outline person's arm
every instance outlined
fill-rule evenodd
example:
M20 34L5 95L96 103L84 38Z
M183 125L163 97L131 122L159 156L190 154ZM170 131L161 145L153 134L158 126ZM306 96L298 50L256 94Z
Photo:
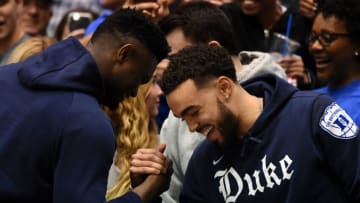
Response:
M84 203L95 202L97 203L106 202L105 198L108 172L113 159L115 148L115 140L112 127L109 121L104 117L102 119L97 116L91 116L85 114L78 116L71 115L64 124L65 128L62 131L61 135L55 148L58 152L58 156L54 165L54 178L53 203ZM133 192L129 192L119 198L115 199L109 202L116 203L142 203L141 196Z
M169 190L163 193L162 196L164 203L172 203L179 202L179 198L181 191L183 187L183 181L185 172L189 161L194 150L199 143L205 139L205 136L201 135L198 133L191 133L188 129L186 122L180 119L175 117L170 110L168 117L163 124L160 134L160 141L166 144L167 148L165 151L165 155L171 159L173 163L173 169L174 171L171 180Z
M115 143L111 125L109 121L90 115L84 113L84 115L69 116L65 122L64 127L57 143L56 149L58 157L55 157L56 161L54 164L54 176L53 203L61 203L65 202L69 203L96 202L105 202L105 197L108 171L111 164L113 155L115 150Z
M160 142L166 144L167 148L164 153L168 157L173 161L173 174L171 178L169 189L161 195L163 199L164 203L175 203L179 201L179 197L182 187L183 177L185 172L182 170L180 156L179 152L178 137L178 133L179 123L170 110L168 117L164 122L161 129L160 134Z
M204 185L204 179L209 178L206 176L204 176L206 166L203 164L202 159L203 157L199 153L203 153L201 149L201 143L200 146L196 148L188 164L185 175L183 183L183 187L180 196L180 203L204 203L208 202L206 198L209 194L206 193L209 191L203 191L206 190L206 185Z
M339 184L342 189L341 192L345 192L348 198L354 202L360 202L360 141L359 128L342 108L336 103L326 96L321 96L318 102L314 106L314 111L318 118L317 122L313 122L314 124L313 128L316 131L314 139L318 141L318 146L323 158L323 160L329 168L330 173L335 175L333 177Z
M170 179L172 174L172 163L170 159L163 155L165 148L166 144L162 144L156 149L147 148L138 149L136 153L132 155L131 166L130 164L131 181L131 185L134 187L133 192L139 195L143 202L153 202L157 199L160 194L169 188Z
M315 80L313 74L310 70L306 69L303 61L301 57L299 56L286 56L288 57L281 58L278 62L285 71L288 77L290 78L294 78L297 80L297 84L299 89L311 89L315 87Z

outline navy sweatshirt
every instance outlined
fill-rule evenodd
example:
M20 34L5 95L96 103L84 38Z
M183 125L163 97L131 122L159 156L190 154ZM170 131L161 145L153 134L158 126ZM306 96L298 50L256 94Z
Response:
M102 99L103 86L96 63L88 51L75 39L71 38L54 45L39 55L32 57L25 62L0 67L0 202L43 202L66 203L98 203L105 202L105 197L108 171L112 162L115 149L115 139L113 129L110 121L97 102ZM112 202L141 202L139 197L131 192Z
M273 202L280 203L330 203L360 202L360 144L359 131L357 126L341 107L327 96L317 93L300 91L275 76L264 76L259 78L255 78L242 84L245 89L251 94L265 98L265 109L243 139L226 150L222 150L213 143L206 140L197 147L189 163L185 177L182 194L180 198L182 203L193 202L211 203L228 202L255 203Z

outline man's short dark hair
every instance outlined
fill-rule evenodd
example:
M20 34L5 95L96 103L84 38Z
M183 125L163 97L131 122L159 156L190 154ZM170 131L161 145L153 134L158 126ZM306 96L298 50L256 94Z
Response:
M187 47L181 50L176 54L170 57L170 62L168 67L165 71L163 75L162 82L162 87L165 95L167 95L171 92L176 89L176 87L186 80L190 79L194 81L197 87L201 87L207 84L210 79L216 78L222 76L226 76L230 78L236 83L236 77L235 68L233 64L232 60L229 54L225 49L220 47L210 46L206 44Z
M165 58L170 50L164 35L158 26L152 22L150 18L146 16L139 11L135 11L134 9L120 9L115 12L104 20L99 26L94 33L91 39L91 42L95 42L101 35L105 34L118 35L119 41L129 38L132 38L137 40L143 44L152 52L159 62L164 58Z
M207 43L212 40L216 40L217 41L232 54L238 54L237 48L235 46L234 39L234 35L233 28L229 20L222 10L215 6L207 2L203 1L199 1L193 2L186 3L177 8L174 12L169 15L159 22L159 26L165 34L169 34L172 31L177 28L181 28L184 33L185 37L190 41L195 44L202 43Z
M335 17L340 20L345 22L345 25L350 37L351 41L355 42L356 43L360 43L360 1L358 0L322 0L319 2L319 6L318 13L320 13L326 18L334 16Z

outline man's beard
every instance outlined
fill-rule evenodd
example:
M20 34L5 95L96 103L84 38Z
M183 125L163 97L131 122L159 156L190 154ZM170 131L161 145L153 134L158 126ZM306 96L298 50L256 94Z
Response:
M237 143L239 143L238 137L240 132L239 129L239 120L234 113L230 112L232 111L226 107L221 101L217 99L217 101L220 117L217 126L220 133L223 138L223 143L219 145L221 148L226 149Z

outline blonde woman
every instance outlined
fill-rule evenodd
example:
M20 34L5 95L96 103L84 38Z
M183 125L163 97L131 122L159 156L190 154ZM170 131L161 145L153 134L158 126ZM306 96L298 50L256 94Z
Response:
M51 45L55 43L55 39L45 36L37 36L35 37L31 37L27 39L17 46L9 57L6 63L7 64L22 62L31 56L41 53L43 51Z
M119 107L114 111L107 111L113 122L116 132L116 140L117 144L115 157L114 158L114 162L110 170L108 182L108 191L106 196L107 200L113 199L129 191L131 183L130 182L130 174L129 170L130 166L131 155L136 153L137 150L141 148L155 148L159 145L158 134L158 129L156 123L155 118L158 113L158 109L160 97L163 93L158 84L156 76L154 76L149 82L139 87L137 96L129 98L120 103Z

